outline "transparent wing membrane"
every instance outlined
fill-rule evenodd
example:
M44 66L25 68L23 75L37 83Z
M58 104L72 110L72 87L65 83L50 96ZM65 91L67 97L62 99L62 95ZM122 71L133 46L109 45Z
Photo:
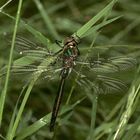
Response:
M46 48L42 46L42 47L38 45L33 42L32 42L29 40L19 36L16 38L16 51L21 55L26 55L31 57L44 58L48 56L52 55L47 48L46 46Z
M91 58L86 60L86 62L84 62L79 60L78 59L77 64L84 65L82 66L87 67L92 71L102 73L111 73L120 71L125 70L127 70L134 67L137 64L136 59L132 58L133 57L120 56L118 57L111 57L106 59L102 58L93 58L95 59Z
M79 80L77 80L77 82L80 86L85 85L89 88L91 84L96 90L101 90L101 87L107 90L107 91L124 89L124 87L126 87L124 83L117 79L106 76L104 75L107 74L113 73L130 69L137 65L136 59L126 56L121 56L105 58L104 57L94 56L93 52L87 59L83 59L83 56L78 56L78 58L75 62L75 66L73 69L74 73L79 75ZM55 54L51 54L49 50L46 48L42 47L31 41L25 38L18 36L16 39L16 49L19 53L21 57L24 55L29 57L29 59L33 57L35 58L35 61L28 65L13 65L11 68L11 73L16 74L21 74L23 75L28 73L34 76L34 74L41 73L42 77L41 79L53 79L54 76L59 73L60 74L63 69L63 59L58 57L60 56L56 53L58 56L55 62L48 65L42 64L42 60L43 62L45 59L48 64L47 60L51 57L55 57ZM4 75L6 70L5 71L6 67L5 68L1 70L1 75ZM81 71L80 69L81 65L83 67Z
M122 91L126 89L127 89L127 85L122 81L116 78L111 77L107 76L105 76L101 74L99 75L100 74L92 76L95 78L92 79L87 76L83 77L80 77L78 81L76 81L79 86L84 87L91 89L91 86L94 90L97 93L105 94L108 93Z
M77 69L73 70L79 75L79 80L77 81L78 85L85 87L89 87L89 88L93 87L94 90L99 93L109 93L113 92L122 91L125 89L127 89L127 85L121 80L118 78L113 77L114 74L112 75L109 74L114 73L116 73L117 72L130 70L132 68L136 67L137 62L135 58L124 56L117 56L119 57L101 58L87 58L86 61L81 61L83 60L78 59L76 67L77 66L79 65L82 66L82 70L83 69L81 73L76 70ZM87 71L88 69L88 73Z

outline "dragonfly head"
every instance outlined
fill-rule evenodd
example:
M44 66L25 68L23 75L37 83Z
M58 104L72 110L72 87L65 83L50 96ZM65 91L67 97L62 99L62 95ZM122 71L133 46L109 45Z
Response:
M75 46L77 46L79 44L80 40L78 37L76 38L73 36L69 36L71 37L66 37L64 41L64 45Z

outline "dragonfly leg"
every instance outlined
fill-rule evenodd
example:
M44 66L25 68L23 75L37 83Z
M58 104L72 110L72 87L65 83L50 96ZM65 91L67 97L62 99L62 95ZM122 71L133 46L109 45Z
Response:
M63 48L62 41L58 40L55 40L55 43L61 48Z
M56 64L56 63L60 58L60 56L58 54L63 50L61 48L60 50L54 53L53 56L54 56L58 55L55 60L53 60L55 61L50 64L54 65Z
M80 52L78 47L76 45L76 47L78 51L78 55L80 55Z
M47 50L50 55L51 53L51 52L48 47L49 46L46 46L46 50ZM42 43L41 46L43 46Z

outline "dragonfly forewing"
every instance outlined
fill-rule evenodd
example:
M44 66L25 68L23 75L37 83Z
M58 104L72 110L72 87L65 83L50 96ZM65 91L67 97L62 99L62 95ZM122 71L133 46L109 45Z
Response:
M48 49L48 48L41 45L39 45L29 40L19 36L17 36L16 41L16 48L15 46L16 51L20 54L20 57L25 56L29 56L30 58L32 57L36 58L36 60L37 62L39 58L39 60L45 59L45 58L53 55Z

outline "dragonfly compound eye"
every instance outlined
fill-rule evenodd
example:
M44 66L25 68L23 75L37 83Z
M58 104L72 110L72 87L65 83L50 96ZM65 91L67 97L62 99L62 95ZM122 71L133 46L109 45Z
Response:
M73 38L71 37L67 37L64 41L64 45L66 45L72 42L73 40Z

